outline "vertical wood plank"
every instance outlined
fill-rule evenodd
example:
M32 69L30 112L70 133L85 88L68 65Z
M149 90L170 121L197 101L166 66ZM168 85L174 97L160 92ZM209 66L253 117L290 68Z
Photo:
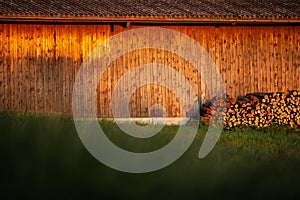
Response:
M124 55L119 59L117 59L117 64L115 70L114 78L115 82L115 84L114 82L115 87L118 81L122 75L122 74L120 70L124 65L127 65L128 70L130 70L134 67L131 66L134 66L134 60L132 56L128 56L131 55L130 52L129 53ZM134 103L133 99L130 99L129 105L130 111L132 114L132 109L135 109L133 105ZM122 28L120 27L115 27L116 34L122 32ZM118 118L119 117L124 117L124 114L120 111L123 109L117 109L120 110ZM127 43L129 45L133 45L132 42L132 40L128 40ZM121 94L117 94L117 98L120 99L122 98ZM119 48L126 48L123 46ZM125 92L123 89L122 92ZM134 75L132 78L134 79ZM117 106L119 105L115 105L113 106Z
M221 41L222 46L221 53L222 66L222 70L221 72L224 84L226 90L226 94L229 95L228 90L228 82L227 78L228 74L227 69L228 68L227 63L227 57L228 53L226 47L227 49L227 41L228 43L226 36L226 29L223 27L221 27L222 32Z
M240 26L237 32L237 50L236 48L237 54L237 72L236 70L237 76L237 80L238 84L237 88L238 94L242 94L243 95L245 94L244 87L243 75L244 71L243 60L243 45L244 47L243 38L243 28L241 27Z
M282 41L283 43L282 38L283 40L282 35L282 29L278 28L277 50L276 54L277 66L278 82L278 86L277 91L283 91L282 86L282 72L283 68L282 59Z
M17 39L14 41L17 49L16 52L16 59L17 57L15 68L15 101L16 99L15 105L15 109L18 111L22 111L21 107L22 89L22 84L23 86L22 79L22 38L22 34L20 25L19 24L16 33L17 31Z
M254 35L256 35L255 29L254 27L252 30L251 28L251 55L250 53L251 59L251 92L253 92L257 91L258 87L257 82L257 69L256 65L257 57L257 42L258 40L257 35L255 38Z
M3 73L2 80L3 81L2 83L3 91L2 89L3 95L2 94L3 102L2 109L4 110L8 110L7 105L7 101L8 97L7 92L7 64L8 66L7 60L8 56L7 51L8 47L7 32L7 26L6 24L2 24L2 30L1 45L2 57L3 61L2 66Z
M290 88L288 89L295 88L296 86L295 74L296 70L294 64L294 47L295 49L294 44L295 46L294 39L294 34L296 29L293 28L295 27L291 27L289 30L289 58L290 74L291 72L290 77Z
M146 88L146 92L147 96L145 98L146 103L145 114L146 117L150 116L150 111L151 103L150 98L151 100L151 88L150 84L147 84L145 90ZM147 59L146 58L146 63L152 63L152 49L148 48L146 53ZM149 69L147 69L147 83L149 83L151 78L151 70ZM149 34L149 29L148 32ZM151 38L146 38L149 39Z
M112 117L111 106L112 88L113 90L112 85L112 66L113 66L115 62L109 67L108 68L108 72L107 70L108 76L107 83L107 87L108 93L107 91L108 104L106 105L108 109L107 117ZM102 26L98 28L98 35L97 33L98 38L96 39L100 39L103 42L107 39L109 38L109 33L110 35L108 28L107 30L107 26ZM122 67L123 69L123 66Z
M287 75L289 71L288 66L288 43L289 45L288 36L287 32L288 34L289 27L286 28L288 29L282 29L282 38L281 36L282 44L282 77L282 90L284 91L288 90L287 80L286 75Z
M129 56L131 61L130 64L130 69L133 70L134 70L133 76L132 77L134 81L136 86L139 84L140 75L139 74L139 70L137 69L138 63L138 56L139 58L138 51L136 51L136 50L131 52L127 55ZM136 89L132 97L132 116L134 116L139 117L139 113L141 108L140 99L140 90L138 89ZM133 36L130 41L130 45L133 47L134 47L139 44L137 44L135 43L135 39ZM125 75L126 73L125 69L122 74ZM123 85L124 89L126 88Z
M63 25L60 27L62 28L57 30L57 49L56 58L58 78L57 90L56 90L58 93L58 112L61 114L63 114L64 108L64 91L65 93L64 86L64 74L62 68L63 65L65 61L63 60L67 59L63 55L65 43L65 35L63 34L63 30L65 30L65 25Z
M36 51L37 45L37 35L36 26L33 26L32 29L31 42L30 55L31 59L30 66L30 81L30 108L31 112L36 112L36 81L37 83L36 74L37 56L37 49Z
M30 84L29 63L29 49L31 48L29 39L28 32L31 32L31 25L27 25L29 26L23 26L23 38L22 49L23 53L22 60L23 80L23 95L22 100L23 98L23 107L25 108L25 112L29 111L30 99L29 100L30 90Z
M287 73L286 73L288 84L287 89L293 89L294 87L294 75L293 58L293 28L289 27L289 28L286 34L287 34L287 36L288 42L286 43L288 63Z
M233 74L232 65L232 48L232 33L229 28L228 30L227 28L227 32L226 32L228 37L227 38L227 43L226 48L227 56L227 74L226 78L228 83L228 87L227 90L229 95L231 96L235 96L233 89L233 82L232 78Z
M44 109L43 113L51 113L51 108L50 103L51 105L51 99L50 84L51 84L49 81L49 68L50 58L49 51L50 49L49 44L50 38L49 28L46 26L44 26L43 35L43 55L42 53L43 61L42 67L43 69L43 90L43 94L42 94L44 102L44 106L43 104Z
M256 55L255 68L257 69L256 74L257 74L256 77L257 86L256 91L261 92L262 92L262 72L263 74L262 67L262 62L261 64L262 55L261 57L262 51L262 35L261 31L257 26L255 29L255 32L258 38L257 43L256 41L257 46L256 51Z
M59 49L61 47L60 40L60 34L59 30L62 29L61 25L57 25L54 27L53 34L54 39L53 65L52 71L53 79L52 77L53 82L52 89L54 92L53 101L54 99L53 112L56 114L54 115L59 115L61 106L60 97L61 97L59 92L60 86L60 82L59 63L60 61L59 54L60 56Z
M164 98L163 94L164 86L162 85L161 84L165 77L163 76L165 75L164 72L164 68L161 68L161 72L158 72L159 76L160 74L159 82L160 80L158 87L158 101L157 103L163 107L164 105ZM164 65L165 65L164 60L164 50L159 49L158 52L158 63ZM162 42L163 44L163 39L164 39L162 34L160 34L160 38L159 38Z
M13 46L12 39L13 41L12 30L12 25L7 25L7 30L6 34L7 44L6 59L7 67L6 72L8 79L7 77L6 85L6 89L7 99L6 103L7 107L8 110L12 110L12 89L13 85L12 83L13 79L12 75L13 65Z
M190 62L189 64L189 71L186 72L187 76L187 78L191 77L189 81L197 97L197 99L189 99L192 100L190 101L195 103L195 100L199 102L200 96L199 92L200 84L198 76L198 71L196 70L196 66L193 66ZM189 36L193 39L197 41L196 34L195 26L191 26L193 27L188 28ZM198 58L199 58L197 54L200 52L195 52L195 50L191 48L191 52L193 55L193 57L196 57L196 60L194 61L198 62ZM196 108L192 105L191 104L191 108L193 108L193 112L197 112ZM218 42L220 42L219 38L218 37Z
M249 31L248 28L245 28L244 43L245 43L244 54L244 58L243 56L244 62L244 76L243 80L245 84L244 86L245 90L245 93L249 93L250 91L250 76L249 78L250 72L250 60L251 44L249 40L249 39L251 36Z
M273 44L272 46L273 35L272 30L268 29L266 29L267 35L267 48L266 59L268 75L267 82L268 92L272 92L274 86L272 80L273 73L273 69L272 58L274 54L273 53Z
M209 33L210 31L209 38L209 53L212 59L212 62L215 62L216 55L215 44L215 28L213 27L209 27ZM211 70L209 70L209 78L210 76L209 84L211 84L211 88L212 92L215 92L216 90L216 80L212 77L215 75L213 75ZM209 96L212 98L213 98L213 96Z
M179 66L179 67L181 70L181 75L185 77L186 83L184 82L181 83L181 88L184 88L186 95L184 95L184 101L186 105L182 107L182 112L180 116L186 116L186 114L189 109L189 107L191 107L192 106L187 103L191 101L190 95L190 91L187 86L188 83L191 84L191 76L190 65L189 60L187 60L183 59L183 66ZM189 35L189 32L187 26L183 26L182 29L182 33L186 35L191 37L191 35ZM185 48L185 49L182 50L185 51L186 55L188 53L192 54L192 52L186 52L190 50ZM181 96L183 96L182 94Z
M4 36L4 26L6 25L0 24L0 111L4 110L4 102L5 98L4 89L4 57L4 41L5 43Z
M47 76L48 70L48 65L47 67L48 60L46 52L47 52L47 29L45 25L42 25L42 29L41 34L42 34L41 51L41 75L42 79L41 98L42 99L41 106L41 113L47 113L47 106L48 88Z
M267 45L267 33L265 31L261 30L260 29L262 39L261 48L261 57L260 61L262 73L262 83L261 87L263 92L268 92L267 88L268 86L267 80L268 76L267 58L268 55L267 54L268 50Z
M31 28L31 31L29 35L28 35L30 43L29 54L29 67L28 65L30 75L29 76L29 83L30 91L29 96L30 94L29 102L30 100L29 107L30 112L36 112L35 107L36 109L35 105L36 101L35 100L36 94L35 96L36 86L36 72L35 68L36 64L36 49L35 51L36 45L36 27L34 24Z
M19 48L18 43L19 45L19 34L20 32L18 28L19 26L18 24L16 30L12 30L13 34L14 34L12 38L13 48L13 55L12 60L13 58L12 73L12 79L13 77L12 86L13 90L12 91L11 101L12 101L14 111L19 111L18 105L19 101L18 95L19 93L19 81L18 77L19 63L19 59L20 59L18 55Z
M296 83L296 87L299 91L300 89L300 27L298 26L296 26L295 29L295 45L294 47L295 57L296 75L295 80L297 80Z
M37 34L36 47L36 59L37 59L35 67L36 74L35 78L36 82L35 89L36 87L35 98L35 108L36 112L38 112L42 110L41 105L42 82L41 72L42 60L42 51L41 46L42 40L41 25L37 25L36 30Z
M273 40L271 41L273 46L273 50L271 60L272 58L271 64L272 62L272 79L273 87L272 91L275 92L278 87L278 73L277 75L278 69L277 54L277 50L278 40L276 27L273 31Z
M233 95L236 96L240 95L239 92L238 78L237 75L238 61L237 44L237 40L238 40L237 36L237 32L234 30L231 31L232 37L232 41L231 50L231 63L230 67L232 68L231 73L231 81L233 85L232 88Z
M205 100L209 98L208 85L209 83L206 81L204 81L204 76L208 76L208 70L207 66L202 66L202 77L201 88L202 88L204 93L203 96ZM209 38L208 38L206 33L204 29L201 29L202 39L202 46L206 52L205 53L203 52L201 56L201 63L205 63L204 62L203 60L207 60L208 58L206 54L209 54L208 46L208 42Z
M102 88L101 86L103 100L104 106L102 108L103 115L104 117L108 117L109 109L108 104L109 106L109 92L108 88L109 84L108 85L109 75L109 69L106 68L105 73L104 71L103 77ZM103 30L100 36L100 37L102 40L105 39L106 35L107 34L105 30ZM93 31L90 33L93 34ZM119 67L122 68L122 66ZM113 48L112 46L111 48ZM107 65L106 67L108 67ZM92 52L92 49L91 50Z
M148 87L149 86L145 85L141 88L143 88L142 92L141 105L141 117L147 117L149 116L148 111L148 103L147 99L148 99L150 95L148 93ZM149 48L144 48L146 49L143 49L141 53L142 53L142 63L145 64L149 64ZM148 73L149 73L146 68L145 75L143 76L143 80L144 78L146 82L149 82L148 77ZM147 31L146 35L148 35L149 31L150 30L145 30Z

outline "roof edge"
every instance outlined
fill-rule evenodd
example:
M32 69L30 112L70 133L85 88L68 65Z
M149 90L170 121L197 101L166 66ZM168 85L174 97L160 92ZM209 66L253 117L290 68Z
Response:
M184 23L207 24L205 23L214 24L276 24L283 24L287 23L292 24L300 23L300 17L267 17L245 16L241 17L227 16L218 17L198 16L199 17L191 16L178 17L162 16L113 16L115 17L107 16L49 16L39 15L35 16L25 15L0 15L0 22L20 22L33 23L71 23L116 23L121 22L144 23Z

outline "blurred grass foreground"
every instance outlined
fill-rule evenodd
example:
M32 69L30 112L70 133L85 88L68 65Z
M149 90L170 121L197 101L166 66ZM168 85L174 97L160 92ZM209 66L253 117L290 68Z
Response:
M11 198L52 199L72 199L76 198L87 199L93 198L102 199L114 198L131 199L231 199L235 198L284 199L299 199L300 171L300 131L286 127L271 127L259 129L251 128L224 130L217 144L209 155L203 159L198 159L198 153L207 129L207 125L200 125L196 138L192 145L182 157L169 166L159 171L143 174L131 174L117 171L106 166L99 162L85 149L78 136L72 118L64 117L51 117L14 113L0 113L0 123L1 173L1 193ZM124 149L136 152L146 152L160 148L172 140L178 128L177 126L165 126L160 133L148 139L139 139L131 137L122 132L113 121L100 121L103 130L113 142Z

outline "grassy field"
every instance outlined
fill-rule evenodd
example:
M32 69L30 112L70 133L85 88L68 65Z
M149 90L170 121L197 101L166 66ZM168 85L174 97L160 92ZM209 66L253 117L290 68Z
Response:
M201 125L195 140L187 152L179 159L169 166L159 171L143 174L131 174L120 172L105 166L92 157L83 146L75 130L72 118L62 118L6 113L0 113L0 137L1 173L1 193L13 197L40 199L71 199L75 197L105 199L111 198L136 199L230 199L238 198L283 199L299 198L300 172L300 132L286 127L270 127L266 129L247 128L231 130L224 130L219 141L211 153L203 159L198 159L198 153L207 128L205 125ZM175 136L178 127L174 126L165 127L159 134L150 139L143 140L132 138L121 132L113 122L102 121L101 125L109 138L120 147L133 151L141 152L156 149L163 146Z

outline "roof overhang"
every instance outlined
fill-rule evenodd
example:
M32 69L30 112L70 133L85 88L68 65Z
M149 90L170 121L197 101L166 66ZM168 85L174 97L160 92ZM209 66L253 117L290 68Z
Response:
M268 24L289 24L300 25L300 17L265 17L259 18L255 16L247 16L243 17L227 16L218 17L198 16L199 17L191 16L171 16L123 16L83 16L52 16L30 15L0 15L0 23L127 23L127 22L135 24L169 24L167 23L176 24L214 24L235 25Z

